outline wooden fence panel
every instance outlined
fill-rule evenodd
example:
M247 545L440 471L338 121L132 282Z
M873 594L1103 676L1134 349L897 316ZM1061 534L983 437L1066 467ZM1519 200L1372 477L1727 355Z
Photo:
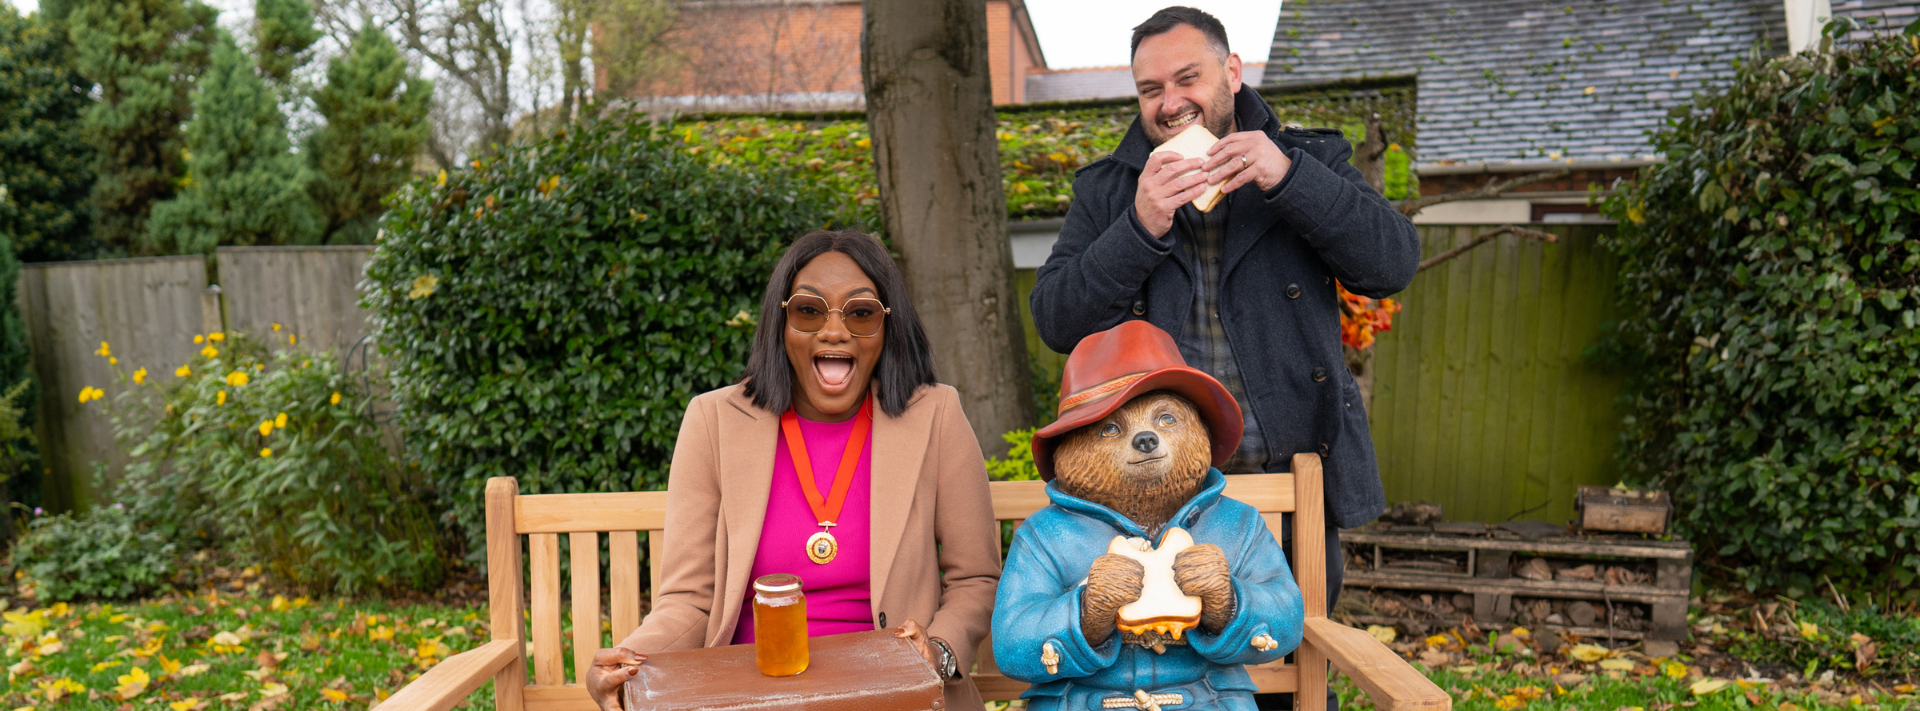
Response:
M1449 519L1497 522L1513 518L1570 519L1575 486L1614 483L1613 450L1618 431L1620 378L1582 356L1614 314L1616 261L1596 244L1601 228L1594 226L1552 226L1562 240L1550 245L1507 235L1420 275L1398 298L1405 306L1392 331L1381 336L1376 347L1372 432L1389 501L1424 500L1442 503ZM1491 227L1422 225L1423 251L1429 256L1468 241Z
M202 309L206 283L204 257L195 256L23 265L17 296L26 325L35 373L41 388L35 427L43 459L42 499L48 509L61 510L93 503L92 475L96 462L106 462L110 474L117 474L129 459L115 444L105 409L125 389L107 359L94 354L107 341L120 370L129 376L138 368L145 368L150 378L169 378L202 347L191 342L194 334L218 327L218 308ZM84 386L104 389L107 398L82 405L77 397Z
M371 330L367 313L358 306L363 269L372 252L372 246L282 247L223 247L216 250L218 277L226 303L227 325L231 329L286 344L288 335L297 335L309 349L331 349L342 359L356 342ZM284 326L278 333L270 330L275 322Z

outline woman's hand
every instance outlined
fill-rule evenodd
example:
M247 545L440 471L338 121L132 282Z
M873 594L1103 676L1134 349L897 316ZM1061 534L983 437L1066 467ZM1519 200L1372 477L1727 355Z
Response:
M897 638L906 639L932 668L938 672L939 666L935 658L936 648L927 641L928 637L923 629L913 619L908 619L904 624L892 631Z
M593 659L593 665L585 674L584 685L595 704L602 711L623 711L620 696L620 687L636 675L640 664L647 658L626 648L604 648L597 651Z

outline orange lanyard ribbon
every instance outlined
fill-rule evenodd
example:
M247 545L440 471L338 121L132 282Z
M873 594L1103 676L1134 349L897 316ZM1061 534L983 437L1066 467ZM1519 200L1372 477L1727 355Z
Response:
M824 499L818 488L799 427L798 416L791 408L781 416L781 423L787 446L809 505L820 525L833 525L839 516L849 490L871 426L871 397L864 400L858 412L834 480L830 497Z

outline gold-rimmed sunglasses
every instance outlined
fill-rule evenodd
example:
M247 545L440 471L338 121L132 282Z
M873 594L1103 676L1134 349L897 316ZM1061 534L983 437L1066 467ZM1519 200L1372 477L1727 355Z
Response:
M831 308L824 298L811 294L795 293L781 303L790 329L803 334L814 334L826 327L830 313L839 313L844 327L851 336L866 338L878 335L885 316L890 313L890 308L884 306L878 299L867 297L856 297L846 300L840 308Z

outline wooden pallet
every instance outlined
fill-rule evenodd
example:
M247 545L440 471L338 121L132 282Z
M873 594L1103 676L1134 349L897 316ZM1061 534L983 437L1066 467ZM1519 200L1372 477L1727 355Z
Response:
M1509 625L1515 597L1584 600L1599 603L1639 603L1650 607L1652 630L1644 632L1549 624L1542 627L1582 636L1679 641L1687 636L1686 617L1693 551L1686 541L1656 541L1634 536L1565 535L1525 536L1508 531L1475 526L1443 525L1440 533L1431 528L1361 529L1341 532L1342 544L1358 549L1373 565L1361 571L1349 567L1344 576L1344 587L1367 589L1379 588L1472 595L1474 620L1481 628L1500 629ZM1534 580L1510 576L1514 554L1619 562L1652 561L1654 577L1649 584L1610 584L1600 581L1566 580ZM1388 551L1425 551L1466 556L1464 567L1448 571L1444 566L1397 569L1387 560Z

